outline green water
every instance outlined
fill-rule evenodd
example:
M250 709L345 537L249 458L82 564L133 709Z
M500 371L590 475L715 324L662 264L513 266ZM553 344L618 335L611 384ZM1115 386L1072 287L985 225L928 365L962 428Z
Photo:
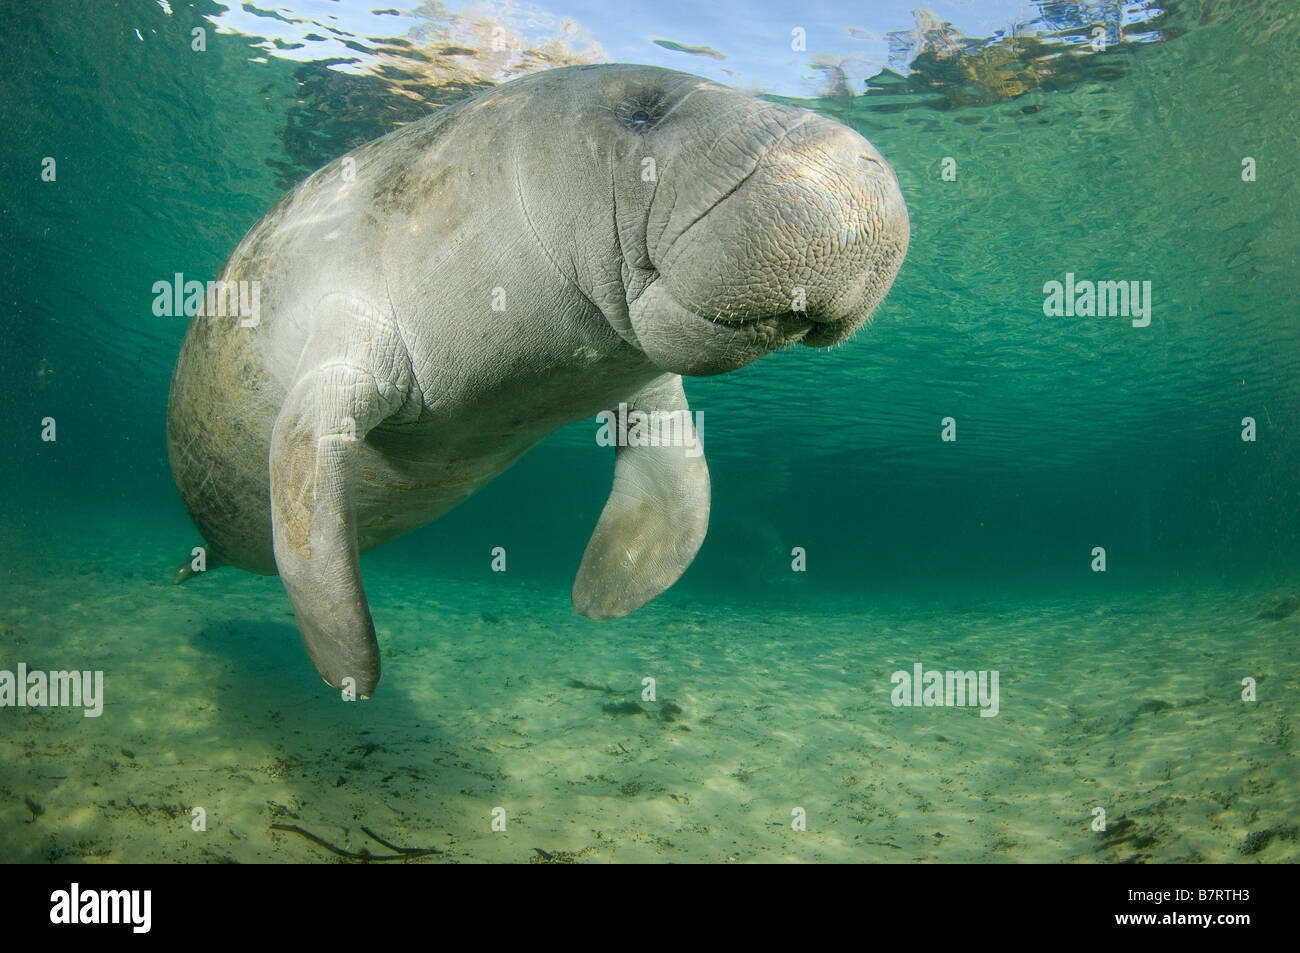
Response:
M169 378L186 320L152 316L154 281L214 276L232 247L285 189L333 157L470 90L472 82L423 89L424 103L397 94L383 81L260 56L243 36L210 34L206 53L191 53L188 31L216 6L175 4L171 17L145 1L15 6L0 42L4 279L0 326L0 548L0 665L105 670L106 713L0 708L0 859L77 861L332 859L268 825L287 820L359 848L358 810L408 843L437 844L450 860L530 861L534 846L587 860L1295 860L1299 775L1292 730L1300 616L1257 618L1273 599L1300 593L1300 236L1300 73L1300 12L1292 3L1166 3L1161 42L1116 45L1101 68L1065 70L1014 97L967 78L962 97L903 90L802 102L862 131L895 166L912 218L911 251L871 326L831 353L802 348L685 388L703 419L714 498L709 539L682 582L625 622L593 623L573 616L566 594L609 485L613 461L584 422L554 436L477 497L436 523L362 559L386 665L380 693L366 705L344 706L311 671L279 582L224 569L181 588L167 579L197 539L170 481L163 424ZM892 707L890 673L913 665L1002 671L1001 713ZM1044 316L1044 284L1076 278L1151 282L1151 318ZM606 712L605 697L633 701L648 674L681 711L673 720ZM1093 806L1135 821L1142 837L1124 842L1088 828ZM188 810L201 803L212 819L208 833L192 833ZM807 803L809 831L789 832L790 806ZM489 811L501 803L517 826L491 833ZM509 550L509 572L489 571L493 546ZM791 572L792 548L807 551L807 572ZM57 159L57 180L41 181L43 157ZM1258 700L1240 699L1245 677L1257 680ZM57 441L40 439L45 417L57 421Z

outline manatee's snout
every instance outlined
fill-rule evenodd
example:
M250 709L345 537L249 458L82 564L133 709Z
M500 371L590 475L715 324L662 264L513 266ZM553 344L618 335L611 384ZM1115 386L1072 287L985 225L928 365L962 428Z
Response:
M811 217L792 212L793 202L784 218L794 235L793 244L803 243L808 253L795 267L796 276L806 280L807 314L814 326L801 340L808 346L828 346L846 338L863 325L888 292L905 256L910 237L909 217L894 170L871 144L858 133L832 122L814 131L815 139L801 158L791 160L807 189L812 186L820 200L810 198Z
M910 235L908 216L896 176L885 158L859 133L814 113L769 105L754 123L744 161L736 161L740 150L733 146L723 164L736 171L729 183L706 180L694 193L679 184L673 197L696 214L686 221L674 213L654 249L659 276L640 310L633 306L632 323L642 341L654 337L654 315L667 316L676 308L707 323L700 329L681 313L669 323L691 341L690 355L673 354L679 373L707 374L730 370L798 340L809 346L829 346L857 331L886 294L905 257Z
M678 299L698 313L717 320L743 322L772 317L802 318L811 327L802 338L805 343L823 345L840 340L861 325L888 289L901 264L909 241L908 217L894 172L869 142L851 129L811 114L765 149L755 168L676 241L660 265Z

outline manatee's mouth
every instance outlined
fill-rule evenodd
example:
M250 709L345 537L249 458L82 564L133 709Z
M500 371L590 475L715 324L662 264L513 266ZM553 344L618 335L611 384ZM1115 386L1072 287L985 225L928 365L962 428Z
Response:
M677 302L668 292L668 297L683 318L699 321L722 332L730 332L727 343L740 343L766 346L771 349L787 346L810 336L822 336L824 327L833 327L844 323L837 321L823 323L807 313L788 311L756 317L735 316L716 311L710 312ZM656 269L651 269L636 298L631 298L628 303L629 308L643 294L662 280L661 275Z
M741 320L731 319L720 315L696 314L702 319L719 328L735 333L748 342L787 345L803 339L815 328L815 322L805 315L793 312L786 312L753 319Z
M733 370L798 342L815 347L826 347L844 339L859 324L852 316L823 320L818 312L789 310L756 316L744 312L713 307L695 309L676 300L664 279L649 281L628 307L628 323L619 333L665 371L694 376L706 376Z
M840 342L850 335L857 325L851 318L821 320L804 312L789 311L756 319L739 320L717 315L695 314L714 326L741 334L748 341L785 346L798 342L810 347L829 347Z
M846 339L856 330L860 323L851 317L814 323L809 332L801 338L801 343L810 347L829 347Z
M829 347L847 338L860 324L852 315L832 318L810 311L786 311L755 317L739 317L716 311L710 312L688 304L676 303L682 314L724 332L730 332L726 342L762 346L769 351L780 349L798 342L810 347ZM662 281L658 269L652 269L649 278L642 286L642 292Z

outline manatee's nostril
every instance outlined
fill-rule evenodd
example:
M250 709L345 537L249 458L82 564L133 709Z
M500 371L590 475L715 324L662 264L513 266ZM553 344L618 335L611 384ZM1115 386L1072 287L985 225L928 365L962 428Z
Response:
M874 157L864 154L860 154L858 158L865 161L871 162L877 165L881 165L881 161Z

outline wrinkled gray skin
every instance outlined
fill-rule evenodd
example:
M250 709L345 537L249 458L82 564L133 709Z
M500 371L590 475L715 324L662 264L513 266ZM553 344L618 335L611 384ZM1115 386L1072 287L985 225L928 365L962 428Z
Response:
M694 76L647 66L603 65L551 70L497 87L357 149L350 181L342 158L324 167L283 198L242 240L220 278L261 282L260 324L245 328L238 317L194 317L177 360L169 401L168 446L176 483L213 559L283 578L309 655L327 682L369 696L380 677L379 651L359 572L358 554L423 525L465 500L555 429L626 402L645 411L687 409L680 375L711 375L738 368L792 343L831 346L861 326L889 288L907 249L910 225L894 172L862 135L813 113L757 100ZM577 574L572 598L577 611L597 620L627 614L672 585L691 562L706 533L710 500L707 465L680 447L618 448L613 487ZM798 288L804 289L806 312L793 310Z

